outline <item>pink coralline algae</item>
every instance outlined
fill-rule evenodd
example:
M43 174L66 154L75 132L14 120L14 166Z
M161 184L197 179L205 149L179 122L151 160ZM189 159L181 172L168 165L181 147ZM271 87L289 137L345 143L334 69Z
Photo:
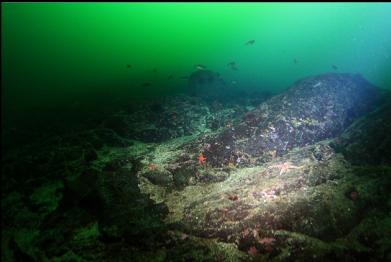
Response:
M277 240L274 238L263 238L257 242L259 242L259 243L263 245L264 249L267 253L269 253L273 252L274 248L273 249L274 242Z
M275 238L261 238L263 239L259 240L259 243L263 245L273 245L276 240Z
M252 256L256 256L258 253L258 251L255 246L251 246L248 250L247 253Z
M350 194L350 196L351 200L356 201L358 197L358 192L356 191L352 191Z

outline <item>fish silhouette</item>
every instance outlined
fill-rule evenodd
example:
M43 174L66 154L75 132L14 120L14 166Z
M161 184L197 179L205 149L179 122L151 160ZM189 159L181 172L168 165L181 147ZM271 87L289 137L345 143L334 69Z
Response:
M231 69L236 71L237 70L238 70L236 66L236 62L233 61L227 64L227 66Z
M255 40L250 40L246 42L245 45L253 45L255 42Z
M133 66L129 64L126 65L127 68L131 68Z
M334 70L338 70L338 67L337 66L333 64L332 67Z
M294 64L298 64L298 60L295 58L294 57L293 62Z
M206 68L206 66L199 64L194 66L196 67L195 68L198 70L205 70Z

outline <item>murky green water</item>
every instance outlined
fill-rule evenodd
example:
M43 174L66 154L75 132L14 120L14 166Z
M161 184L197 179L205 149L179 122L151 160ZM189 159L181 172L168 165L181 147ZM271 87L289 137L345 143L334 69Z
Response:
M384 3L42 3L2 3L2 261L217 261L390 261L391 161L391 4Z
M238 89L282 90L297 80L306 76L335 71L363 74L369 81L383 88L390 88L391 48L391 5L387 3L98 3L92 4L74 3L70 4L32 3L18 4L2 3L2 17L3 113L31 108L50 108L54 106L65 106L74 103L116 103L116 99L127 97L148 97L183 91L188 82L180 77L189 75L198 63L220 73L228 82L235 81ZM226 65L232 61L236 62L236 72ZM151 82L150 87L140 86L145 82ZM255 40L254 44L244 45L251 40Z

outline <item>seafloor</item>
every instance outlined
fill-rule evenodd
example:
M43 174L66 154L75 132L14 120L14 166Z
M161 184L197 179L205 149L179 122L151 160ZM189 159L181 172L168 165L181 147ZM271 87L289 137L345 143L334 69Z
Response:
M391 261L391 103L387 92L373 86L360 76L345 74L325 74L300 80L281 93L271 95L266 93L244 94L225 99L193 95L172 96L131 107L84 122L81 129L55 134L46 133L37 140L26 140L19 147L3 146L2 171L2 261L315 261Z

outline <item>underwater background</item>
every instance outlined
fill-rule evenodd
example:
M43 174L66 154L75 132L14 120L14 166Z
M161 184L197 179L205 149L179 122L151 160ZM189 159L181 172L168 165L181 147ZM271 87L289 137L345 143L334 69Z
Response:
M2 261L254 261L391 261L391 134L391 3L175 3L2 3Z
M238 89L279 91L285 89L293 82L306 76L335 71L342 72L360 73L377 86L388 88L391 82L389 71L390 65L391 32L390 5L386 3L166 3L31 3L21 4L3 3L2 8L2 36L3 93L2 100L4 121L13 121L15 113L23 118L36 110L47 110L61 108L66 111L73 103L90 104L92 110L105 104L115 104L130 99L147 98L184 91L187 84L186 79L181 79L195 70L194 65L201 64L220 73L227 82L236 81ZM226 64L235 60L238 70L233 72ZM244 45L248 40L255 40L254 45ZM151 87L140 86L145 82L151 82Z

